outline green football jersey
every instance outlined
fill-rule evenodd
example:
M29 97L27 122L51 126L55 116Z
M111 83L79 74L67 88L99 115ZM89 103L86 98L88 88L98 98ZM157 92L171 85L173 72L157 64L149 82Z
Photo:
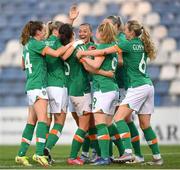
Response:
M101 75L95 74L93 74L93 91L97 91L106 92L118 90L118 86L116 82L115 78L112 78ZM111 54L108 54L105 58L99 69L100 69L107 71L111 71L109 70L115 71L117 66L117 54L115 53ZM111 44L99 44L98 46L97 44L97 49L102 49L107 48L113 45Z
M126 83L128 88L133 87L142 86L140 85L148 84L152 85L152 82L147 73L147 68L146 70L147 62L147 54L144 50L144 46L142 40L141 42L140 38L135 38L131 40L124 42L119 42L118 46L122 49L123 53L123 66L125 74L125 85Z
M47 67L47 78L48 86L52 86L61 87L66 86L66 81L64 65L64 61L59 57L58 58L47 55L46 57ZM62 46L61 42L60 42L59 38L53 35L51 35L45 42L45 44L55 50Z
M124 75L125 77L123 66L119 66L118 64L116 71L115 72L115 77L119 88L125 88L125 85L124 78L125 80ZM117 36L117 40L118 44L120 42L128 41L127 40L124 33L123 34L122 32L118 34ZM124 56L124 53L123 54Z
M84 45L87 50L92 50L96 49L96 44L92 42L90 42ZM88 74L89 80L91 83L92 81L92 73L90 73ZM89 56L89 58L94 59L94 56Z
M69 58L67 59L65 63L66 67L66 71L65 72L67 76L68 74L68 92L70 96L82 96L87 93L90 93L90 83L88 73L84 68L82 64L79 61L76 56L77 51L78 49L85 50L86 50L86 46L84 45L79 45Z
M43 41L37 41L36 39L32 38L30 38L28 42L23 48L23 57L25 65L26 75L27 80L26 81L26 85L25 89L26 91L30 90L37 89L45 88L47 85L47 71L45 58L46 57L42 56L42 52L46 45Z

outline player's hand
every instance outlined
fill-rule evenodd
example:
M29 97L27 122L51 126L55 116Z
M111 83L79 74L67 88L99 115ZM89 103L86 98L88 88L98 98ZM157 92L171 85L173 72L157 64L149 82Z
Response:
M75 48L79 45L85 44L84 43L84 41L82 40L76 40L73 44L72 46Z
M70 20L74 20L78 17L79 13L78 8L76 4L75 4L71 6L69 13L69 18Z
M81 55L82 51L83 50L78 50L76 54L76 56L79 60L81 58L82 54Z

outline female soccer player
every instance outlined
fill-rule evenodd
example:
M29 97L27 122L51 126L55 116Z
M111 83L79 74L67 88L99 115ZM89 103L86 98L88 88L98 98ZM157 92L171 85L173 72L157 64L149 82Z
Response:
M125 43L124 42L120 42L116 45L112 47L101 50L87 51L79 51L77 54L78 57L86 55L102 55L117 52L122 52L126 53L126 57L123 58L124 60L125 73L127 77L125 80L128 86L127 94L125 98L120 105L118 109L114 118L120 135L123 139L123 142L125 147L125 151L124 155L120 157L120 161L132 160L132 149L129 129L124 119L135 111L139 114L138 115L140 126L144 134L146 140L152 152L153 156L153 161L148 163L155 165L163 165L163 160L160 153L157 139L155 134L151 127L150 122L151 115L154 111L154 88L152 82L146 72L146 63L148 56L151 60L155 59L155 49L154 45L151 40L149 34L145 28L135 20L132 20L127 22L125 26L125 33L126 37L129 41Z
M67 160L68 164L73 164L82 165L83 161L77 156L83 142L86 133L89 127L89 120L91 109L90 107L91 103L90 86L87 73L79 62L76 57L76 51L73 51L77 48L71 47L62 57L66 62L67 67L66 74L67 75L69 75L68 80L68 92L70 97L69 97L73 106L75 112L77 113L78 117L78 128L73 138L72 147L71 151L70 158ZM68 24L65 24L61 26L59 30L61 43L64 45L74 40L74 35L72 27ZM68 51L73 50L70 52Z
M97 165L105 165L110 163L109 156L109 139L110 141L109 133L107 127L109 123L109 119L112 120L111 115L114 115L113 114L115 110L115 103L117 102L118 98L118 91L117 93L118 87L114 78L106 77L98 74L94 74L92 75L93 79L93 110L98 137L98 141L100 146L101 154L101 158L97 160L94 164ZM88 71L90 66L91 67L95 69L99 69L107 71L115 71L117 64L117 56L115 52L114 54L112 54L107 57L97 57L93 60L89 58L85 58L85 63L83 59L79 61L82 61L84 66ZM115 40L116 33L112 25L108 22L101 24L98 28L96 34L96 38L98 39L98 43L97 48L100 49L111 46L112 44Z
M132 115L129 116L125 118L127 119L125 119L130 130L131 136L131 140L134 151L135 157L133 163L140 163L144 162L144 158L142 155L140 144L140 140L139 133L136 126L133 121ZM119 90L119 105L125 97L127 88L125 84L125 77L123 64L122 57L119 57L118 62L119 63L115 73L115 76L118 84ZM111 22L114 26L118 34L117 37L117 41L121 43L127 41L127 40L123 31L124 27L124 25L121 18L118 16L109 16L103 21L106 22ZM120 155L122 155L124 152L124 148L122 144L118 147ZM123 55L126 55L126 53L121 54ZM110 131L112 129L111 127ZM122 56L124 57L126 56Z
M48 156L48 160L51 165L53 161L53 160L50 154L50 151L55 145L59 138L63 128L66 117L67 104L68 98L67 89L66 74L65 76L64 62L62 59L58 58L54 58L51 56L46 56L47 68L47 90L49 101L50 114L48 120L48 132L49 134L47 140L46 145L44 152L44 154ZM47 45L54 49L56 49L62 46L60 39L59 30L63 23L59 21L52 21L47 24L47 34L46 36L47 38L45 42ZM69 24L73 24L74 20L78 17L79 12L77 7L78 6L74 5L70 8L69 15ZM49 130L52 119L52 115L54 115L54 123L53 127L49 133Z
M25 128L23 132L21 145L19 150L18 155L15 159L16 162L22 164L26 166L31 166L26 156L25 155L33 135L35 125L37 122L36 139L36 154L33 155L33 159L39 163L44 166L48 166L49 165L44 154L44 150L46 138L47 124L46 126L47 118L47 104L48 98L46 90L47 82L47 74L45 58L43 56L48 55L46 54L56 57L58 57L66 51L74 42L71 43L63 47L61 47L56 50L52 49L45 44L43 40L45 35L45 28L43 23L39 21L29 21L23 29L21 36L21 43L23 46L23 68L25 69L27 78L26 83L26 92L28 97L29 103L29 111L28 120Z
M52 159L50 155L50 151L55 145L59 138L63 128L66 117L67 101L68 97L66 83L66 77L64 71L64 61L60 58L56 58L47 55L46 57L47 69L47 88L46 88L49 100L50 117L54 116L54 124L50 132L49 133L46 143L44 154L48 156L48 161L51 165L52 163ZM45 44L50 47L54 49L56 49L62 46L62 45L59 39L59 29L63 24L62 22L58 21L53 21L48 23L47 28L48 26L48 37L45 41ZM48 121L48 132L50 125L51 121Z

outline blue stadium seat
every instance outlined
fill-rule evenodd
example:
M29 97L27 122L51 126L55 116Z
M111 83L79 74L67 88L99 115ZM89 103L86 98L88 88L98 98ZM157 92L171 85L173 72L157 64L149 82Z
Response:
M1 41L0 42L0 53L4 51L5 47L5 42Z
M162 24L169 27L169 28L174 24L175 16L174 17L173 13L168 13L164 12L162 15L161 20L161 24Z
M106 8L107 7L108 14L106 15L117 15L117 11L121 10L120 9L120 6L114 3L109 3L111 4L107 4Z
M155 91L155 93L161 94L165 94L169 91L169 87L170 85L169 81L158 81L154 83Z
M162 100L162 106L178 106L180 104L179 99L177 96L163 95Z
M6 83L10 85L7 85L10 87L9 91L13 90L12 91L12 94L17 95L23 95L25 92L24 88L25 90L25 84L22 82L15 82L11 83Z
M151 1L151 2L153 6L153 10L161 14L164 13L167 8L166 9L166 4L161 1L162 2L158 1Z
M0 87L0 96L6 96L9 92L9 86L8 88L7 83L1 80Z
M176 22L175 20L176 24L180 25L180 13L179 13L176 18Z
M177 49L180 49L180 39L178 39L177 42Z
M180 39L179 27L177 26L172 27L174 26L170 27L168 34L171 38L172 37L176 39Z
M1 101L0 106L5 106L3 107L12 106L18 106L16 105L17 101L16 97L10 94L9 93L6 97L5 95L3 99L5 99Z
M0 16L0 29L7 27L9 23L8 22L6 17L4 16Z
M23 95L16 96L16 97L18 101L19 102L15 104L18 106L27 106L28 104L28 102L26 94L21 94Z
M157 66L153 65L149 65L147 69L147 73L148 73L152 80L156 80L159 79L160 72L160 68Z
M2 80L13 81L22 80L22 82L25 78L25 76L24 72L19 68L13 67L8 68L7 66L7 68L3 68L1 74L2 75L1 78Z
M162 100L161 102L162 98L161 95L156 93L155 92L154 101L155 106L161 106L162 104Z
M6 42L11 39L13 39L15 35L13 33L12 29L7 27L7 28L4 29L0 32L1 36L1 41L5 41Z
M170 85L170 82L168 81L164 81L160 80L162 81L159 80L155 82L154 81L155 92L161 94L162 94L166 93L169 89Z

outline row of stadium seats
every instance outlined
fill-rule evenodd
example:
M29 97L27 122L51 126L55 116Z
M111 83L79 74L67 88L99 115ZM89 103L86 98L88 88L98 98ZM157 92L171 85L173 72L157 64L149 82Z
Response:
M170 0L160 0L162 1L153 0L79 0L74 1L78 3L80 14L73 26L78 27L81 23L86 22L91 24L95 33L97 26L102 20L104 18L109 15L120 15L125 21L129 19L138 19L144 24L148 26L158 51L156 60L150 63L148 71L154 83L156 93L155 98L155 102L156 106L178 106L180 103L180 36L179 32L180 20L180 0L173 0L173 4ZM24 73L20 68L21 64L22 48L18 41L23 25L30 20L41 20L46 22L53 19L56 20L61 19L60 20L65 22L67 19L67 13L70 7L74 2L70 0L63 1L55 0L0 0L0 35L1 33L0 45L0 106L22 106L27 104L24 89L25 77Z

